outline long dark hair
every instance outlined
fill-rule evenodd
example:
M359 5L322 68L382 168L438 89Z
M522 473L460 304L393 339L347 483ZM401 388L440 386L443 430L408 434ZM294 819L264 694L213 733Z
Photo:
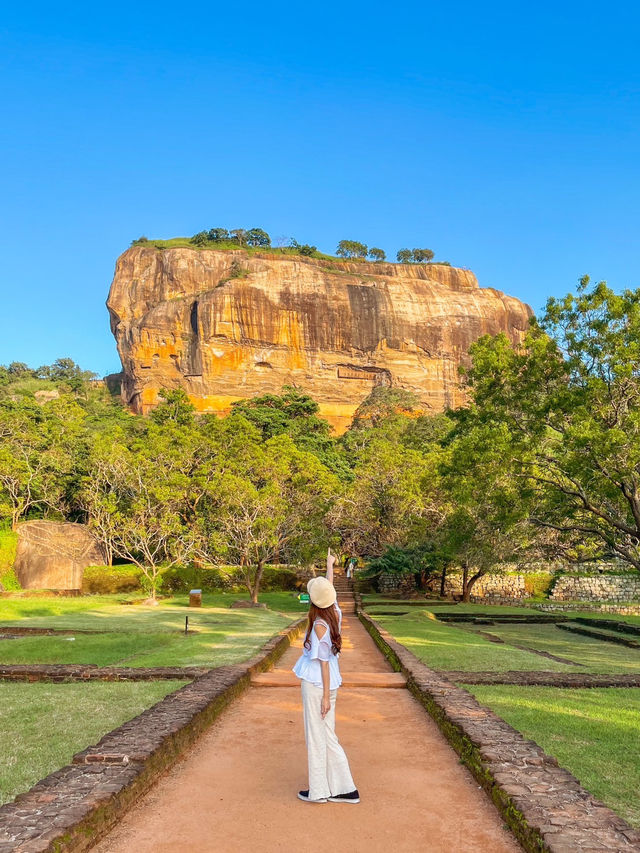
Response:
M311 645L310 639L314 624L317 618L325 621L329 626L331 642L331 650L336 655L340 653L342 645L342 640L339 627L339 621L338 612L333 604L327 608L320 608L311 603L309 608L308 625L304 643L305 648L310 649Z

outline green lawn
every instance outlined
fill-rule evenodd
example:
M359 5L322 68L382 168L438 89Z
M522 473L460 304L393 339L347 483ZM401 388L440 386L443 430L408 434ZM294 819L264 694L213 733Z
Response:
M230 609L228 604L244 596L228 593L204 595L202 608L187 608L187 596L164 600L156 607L134 604L124 604L122 595L100 596L28 598L18 597L0 599L0 626L7 627L14 625L97 632L92 634L78 633L67 636L33 636L0 640L0 663L88 663L102 665L151 666L218 666L238 662L252 656L271 636L308 611L307 605L301 604L292 593L265 593L261 597L269 608ZM184 636L185 618L188 614L190 635Z
M471 630L479 631L483 630L502 639L507 643L520 644L570 660L583 665L577 668L585 672L604 673L634 673L640 671L640 649L634 649L582 635L570 633L557 628L551 624L495 624L487 626L475 626Z
M529 670L606 673L640 673L640 650L631 648L560 630L552 624L528 624L524 623L483 625L442 623L435 620L439 612L413 608L404 615L377 615L375 606L367 611L402 643L428 665L438 670L485 671ZM515 647L524 646L537 651L549 653L574 663L564 663ZM516 608L484 608L476 611L477 615L497 615ZM503 640L503 644L493 643L481 633L493 635ZM385 604L382 610L389 610Z
M586 788L636 827L640 827L640 800L637 795L640 785L640 689L570 689L499 686L468 686L468 690L510 724L558 759L559 763L575 775Z
M0 803L9 801L19 793L28 789L40 779L69 762L75 753L95 743L106 733L157 702L169 693L175 691L185 682L168 682L123 683L101 682L58 684L35 683L31 684L0 683L0 755Z
M472 631L438 622L425 610L403 616L375 616L376 620L388 630L395 638L429 666L438 670L483 671L534 670L571 671L578 668L559 663L526 651L515 649L511 646L492 643Z

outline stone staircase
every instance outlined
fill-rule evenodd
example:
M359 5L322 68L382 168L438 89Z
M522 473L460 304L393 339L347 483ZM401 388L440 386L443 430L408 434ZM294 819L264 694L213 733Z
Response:
M348 579L342 570L335 570L333 583L337 593L338 605L344 614L355 614L354 584L352 579Z

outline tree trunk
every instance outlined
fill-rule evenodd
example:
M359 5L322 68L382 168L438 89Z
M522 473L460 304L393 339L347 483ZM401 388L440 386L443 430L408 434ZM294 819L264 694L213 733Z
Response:
M445 597L445 589L446 583L447 567L443 566L441 575L440 584L440 597L443 598Z
M252 589L250 589L251 599L252 604L258 604L258 597L261 579L263 574L264 568L264 561L258 561L256 574L254 583Z
M468 579L469 571L468 566L465 562L463 565L462 590L462 602L468 603L469 601L471 588L469 585L469 577Z
M470 577L469 576L469 569L467 565L463 565L463 579L462 602L467 603L469 602L472 589L476 582L486 573L484 570L480 570Z

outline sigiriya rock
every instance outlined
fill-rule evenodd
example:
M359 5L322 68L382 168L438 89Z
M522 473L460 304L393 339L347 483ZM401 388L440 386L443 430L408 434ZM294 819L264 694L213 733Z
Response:
M233 401L266 393L279 393L285 384L298 386L319 402L322 414L341 432L349 423L356 408L377 383L414 391L427 407L435 411L464 402L458 368L466 361L470 344L484 334L506 333L513 342L523 339L532 313L527 305L492 288L480 288L473 272L438 264L421 265L322 260L298 256L179 248L161 249L139 245L126 251L118 260L107 303L123 368L121 389L124 402L136 412L145 413L158 403L161 388L184 388L198 410L225 413Z

